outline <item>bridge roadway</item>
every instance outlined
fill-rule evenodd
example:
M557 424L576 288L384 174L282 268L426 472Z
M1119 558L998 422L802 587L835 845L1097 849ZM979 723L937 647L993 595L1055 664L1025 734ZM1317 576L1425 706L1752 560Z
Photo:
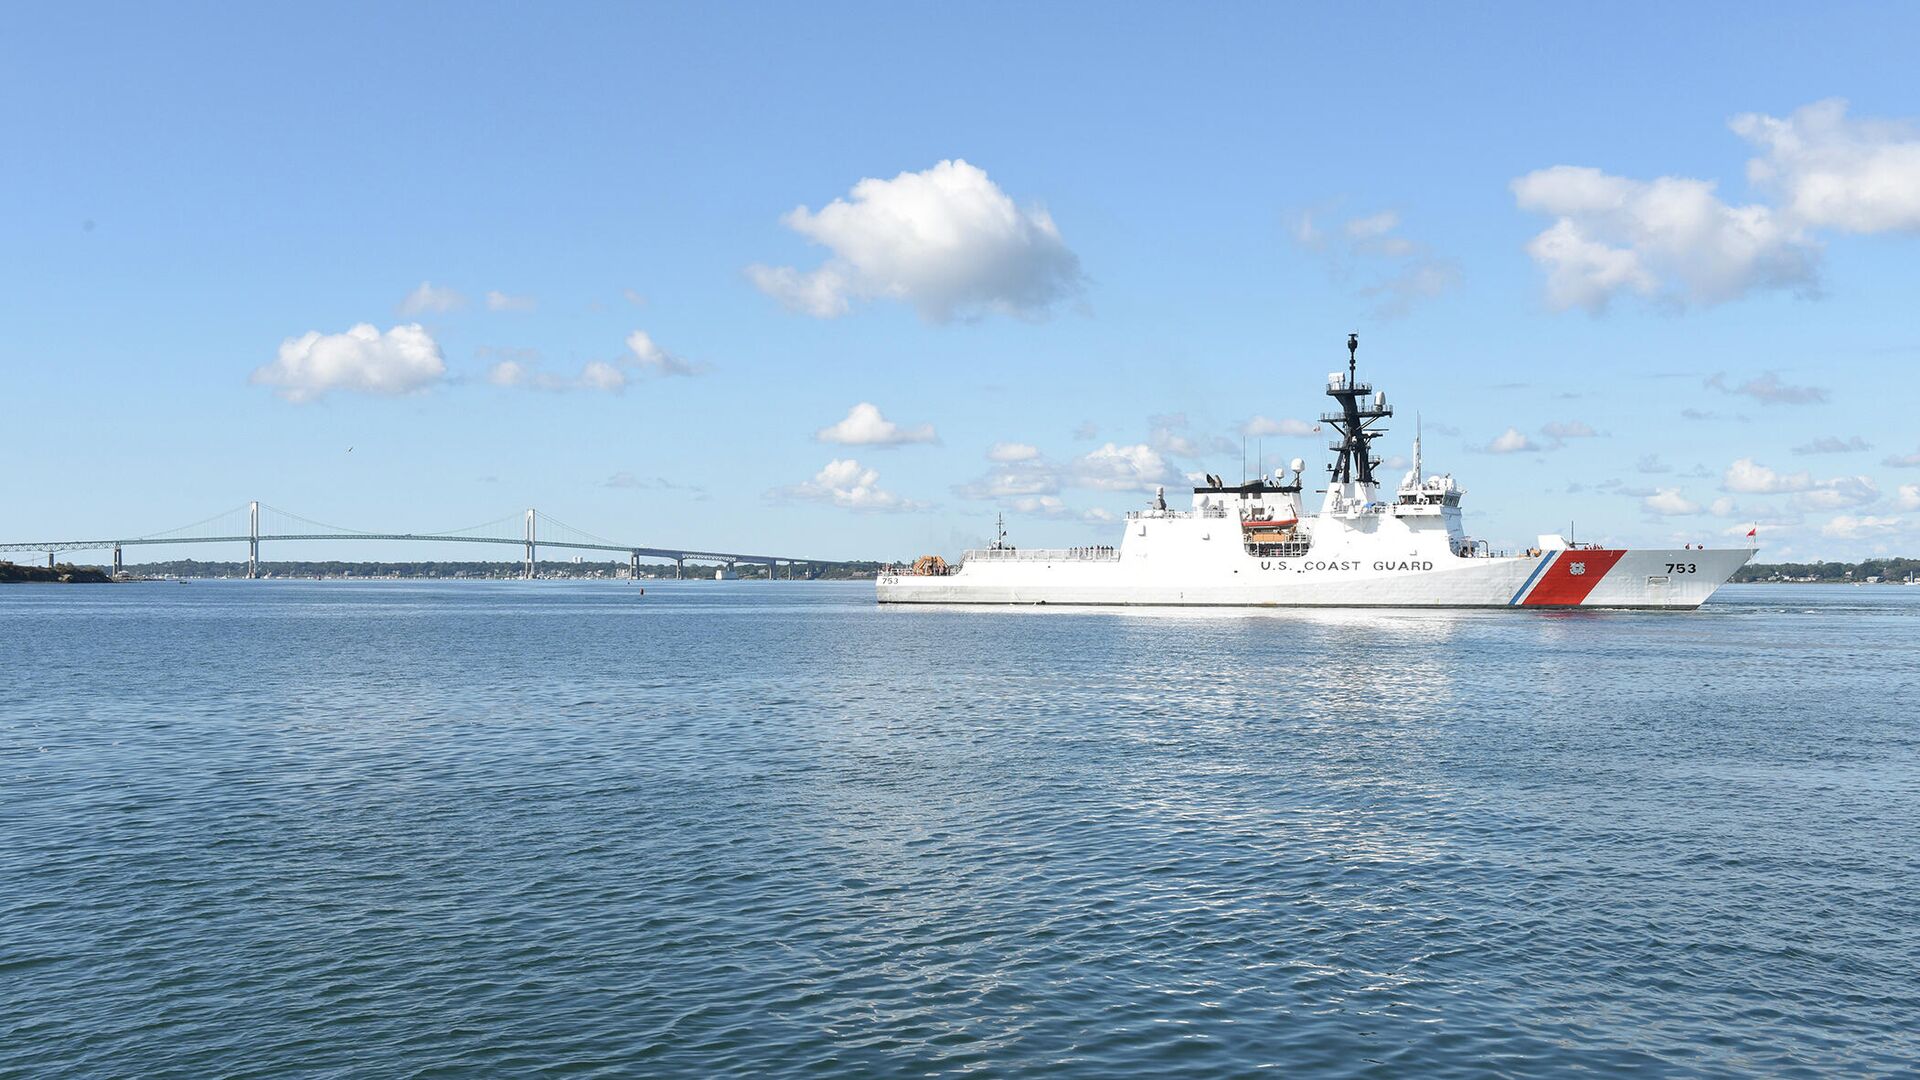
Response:
M525 547L524 538L485 537L445 534L369 534L275 534L193 537L170 537L67 541L32 543L0 543L0 551L54 552L109 549L123 546L173 544L197 544L332 540L371 540L487 543ZM793 557L669 549L559 540L540 539L535 542L536 547L610 551L652 558L766 565L827 562Z
M525 537L495 537L449 534L361 533L317 533L309 534L275 534L174 537L139 537L123 539L0 543L0 552L26 551L47 552L50 560L55 552L94 550L112 550L114 572L121 571L120 548L139 545L249 543L249 577L257 574L259 542L363 540L480 543L516 546L526 550L526 576L532 576L536 547L621 552L628 556L630 567L637 569L641 557L668 559L681 566L687 561L766 565L771 576L775 567L783 563L790 569L797 564L830 565L830 561L781 556L650 547L558 539L536 539L530 543Z

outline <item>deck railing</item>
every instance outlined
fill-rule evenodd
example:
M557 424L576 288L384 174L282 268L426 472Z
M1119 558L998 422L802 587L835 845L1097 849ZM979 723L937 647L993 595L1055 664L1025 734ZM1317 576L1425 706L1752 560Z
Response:
M1048 562L1095 562L1118 561L1120 557L1119 548L1110 546L1089 546L1065 548L1013 548L977 549L965 551L963 562L1037 561Z

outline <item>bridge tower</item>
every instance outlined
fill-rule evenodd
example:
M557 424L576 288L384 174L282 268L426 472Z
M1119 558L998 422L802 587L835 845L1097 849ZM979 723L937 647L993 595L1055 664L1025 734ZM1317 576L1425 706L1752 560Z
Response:
M112 548L112 575L117 578L123 573L122 547L117 541Z
M537 515L535 509L530 508L526 510L525 531L525 567L523 577L527 580L533 579L535 574L536 550L536 533Z
M638 550L630 552L629 568L631 580L638 580L640 573L640 554Z
M250 501L249 514L249 542L248 579L255 579L259 577L258 563L260 527L259 501Z

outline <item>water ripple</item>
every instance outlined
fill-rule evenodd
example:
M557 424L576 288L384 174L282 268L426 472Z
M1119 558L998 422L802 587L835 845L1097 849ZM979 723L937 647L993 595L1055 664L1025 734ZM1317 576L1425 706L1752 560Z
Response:
M1535 1075L1642 1070L1690 1076L1896 1074L1920 1069L1920 802L1911 650L1920 590L1735 588L1697 614L954 612L875 609L868 586L683 582L636 591L607 583L254 583L9 591L0 598L0 987L0 1076L500 1075L1141 1074Z

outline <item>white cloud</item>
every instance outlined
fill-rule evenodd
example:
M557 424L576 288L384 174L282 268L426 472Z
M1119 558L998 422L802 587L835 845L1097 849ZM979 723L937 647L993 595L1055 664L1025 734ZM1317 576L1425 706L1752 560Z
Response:
M1774 494L1804 491L1814 487L1810 473L1804 472L1789 474L1780 473L1749 458L1741 458L1732 463L1724 473L1723 487L1729 492L1755 494Z
M1039 449L1033 445L1014 442L997 442L986 452L988 460L1000 463L1010 463L1034 460L1039 457Z
M1676 177L1640 181L1585 167L1559 165L1529 173L1511 182L1518 207L1556 219L1529 243L1527 251L1548 273L1548 302L1557 309L1580 307L1597 314L1618 294L1630 293L1675 303L1713 304L1736 299L1755 289L1813 286L1819 248L1800 228L1763 205L1731 206L1717 198L1714 182Z
M648 303L647 296L634 289L625 287L622 291L623 298L631 305L635 307L645 307Z
M1051 217L1041 207L1020 208L977 166L955 158L921 172L903 172L891 180L865 178L852 187L851 200L837 199L816 212L800 206L781 219L788 227L830 250L827 261L812 271L755 264L746 270L754 285L793 309L825 319L847 313L855 300L888 299L911 304L925 321L940 322L992 312L1027 318L1043 317L1056 303L1081 291L1079 259L1065 244Z
M1320 426L1306 421L1288 418L1276 420L1260 415L1255 415L1240 426L1241 433L1250 437L1278 436L1293 437L1307 436L1320 432Z
M1898 504L1902 510L1920 510L1920 485L1914 484L1905 484L1898 487Z
M490 290L485 295L485 302L488 309L492 311L531 312L538 306L535 297L510 295L496 290Z
M617 393L623 390L627 384L628 377L624 371L610 363L595 360L585 364L579 377L579 382L584 388Z
M1027 514L1037 514L1056 517L1069 515L1071 511L1059 497L1050 495L1018 497L1010 503L1011 508L1020 513Z
M1575 420L1550 422L1542 427L1542 433L1548 437L1557 441L1578 438L1597 438L1601 433L1584 422Z
M1903 519L1890 516L1859 516L1842 514L1834 517L1821 527L1821 534L1831 538L1853 540L1887 536L1904 531L1906 527Z
M625 343L630 353L621 361L627 365L652 374L670 376L689 376L701 373L704 367L663 349L645 331L635 330L627 336Z
M1731 129L1763 150L1765 155L1748 162L1748 177L1754 185L1777 193L1782 197L1781 212L1810 225L1857 233L1920 230L1920 135L1907 123L1847 119L1844 99L1828 99L1800 108L1784 119L1758 114L1744 114L1733 119Z
M1072 481L1076 486L1111 491L1153 491L1155 487L1178 479L1159 452L1145 444L1122 446L1110 442L1078 459L1072 471Z
M1148 442L1155 450L1170 456L1194 458L1215 454L1228 454L1237 452L1242 448L1231 441L1219 436L1203 436L1196 438L1188 434L1189 422L1185 413L1157 415L1149 418L1150 430Z
M906 444L936 442L936 434L932 425L924 424L912 427L903 427L884 418L877 406L866 402L855 404L844 419L833 425L819 430L816 434L817 441L850 445L896 446Z
M1714 500L1709 507L1709 511L1712 515L1725 518L1735 516L1739 511L1739 505L1729 497L1722 496Z
M1833 436L1823 436L1793 448L1792 452L1797 455L1806 455L1857 452L1864 452L1872 449L1871 444L1858 435L1843 439Z
M879 476L876 470L862 466L856 459L836 459L831 461L810 480L770 494L827 503L858 511L900 511L924 509L925 504L900 497L878 487Z
M1890 467L1903 468L1920 467L1920 450L1913 453L1901 455L1890 455L1883 459L1883 464Z
M1706 380L1702 385L1732 395L1746 396L1766 404L1816 404L1826 402L1829 392L1823 388L1783 383L1776 372L1767 372L1737 385L1729 385L1723 373L1717 373Z
M466 297L452 288L435 286L424 280L418 287L410 292L397 307L401 315L410 316L428 313L441 314L458 309L466 303Z
M1070 518L1093 524L1103 524L1119 520L1115 514L1103 508L1092 508L1082 511L1077 511L1056 496L1044 495L1017 498L1008 503L1008 508L1018 514L1033 515L1055 518Z
M509 388L523 387L530 389L553 392L584 390L617 393L624 391L630 379L623 369L603 361L588 361L578 375L570 377L558 375L540 369L529 362L509 359L497 361L488 368L486 379L492 385Z
M1539 451L1540 447L1515 427L1510 427L1486 445L1485 450L1492 453L1503 454Z
M1665 516L1693 515L1701 512L1700 505L1684 497L1676 488L1662 488L1643 499L1643 508L1650 513Z
M383 333L371 324L358 324L342 334L325 334L315 331L282 342L276 360L253 371L250 382L273 387L278 395L292 402L311 401L335 390L380 395L397 395L417 391L442 381L447 371L439 346L419 324L398 325Z
M1374 301L1375 317L1390 318L1405 314L1415 303L1441 295L1458 285L1462 273L1456 260L1438 256L1425 246L1396 233L1402 223L1398 212L1390 209L1346 220L1334 233L1318 227L1311 211L1297 215L1290 230L1296 243L1323 256L1330 278L1342 282L1358 277L1368 281L1356 290L1358 295Z
M1879 489L1870 477L1859 475L1834 477L1816 481L1809 472L1783 473L1744 457L1731 464L1723 475L1723 487L1730 492L1753 494L1786 494L1792 496L1790 503L1795 509L1829 510L1867 505L1880 499Z
M966 499L985 501L1055 494L1062 488L1057 470L1051 465L1037 458L1021 461L1004 463L1002 467L991 471L978 479L956 487L955 493Z
M1812 489L1793 495L1789 503L1797 508L1828 510L1870 505L1881 497L1877 486L1869 477L1856 475L1837 477L1817 482Z

